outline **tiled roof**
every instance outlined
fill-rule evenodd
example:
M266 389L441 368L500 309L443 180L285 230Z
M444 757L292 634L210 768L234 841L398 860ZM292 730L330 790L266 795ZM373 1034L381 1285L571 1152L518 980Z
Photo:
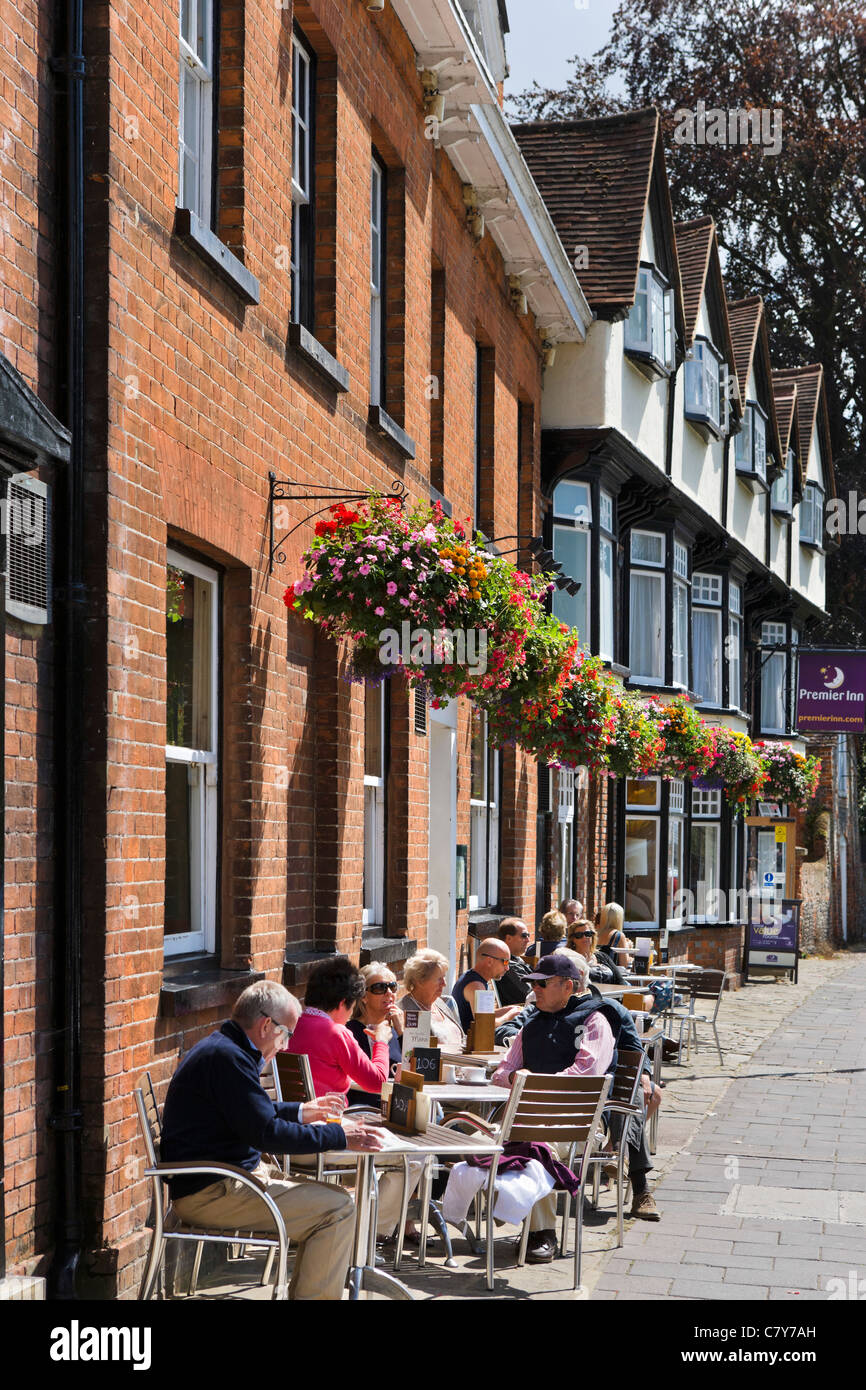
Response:
M727 305L719 258L714 219L708 215L695 220L675 223L677 252L683 295L685 318L685 344L687 349L692 347L702 298L707 294L710 284L714 287L722 321L722 340L716 344L725 356L731 370L737 371Z
M690 222L679 222L675 224L678 256L683 292L685 315L686 345L690 346L693 340L697 319L704 290L713 242L714 224L712 217L706 216Z
M829 424L823 378L823 368L819 363L801 367L777 369L773 373L774 389L796 389L796 406L800 445L800 460L804 481L806 476L810 446L816 424L820 423L822 433L821 450L828 496L836 496L835 478L830 447Z
M569 257L575 262L579 247L586 247L586 266L576 263L579 282L593 310L601 317L612 317L627 310L634 303L643 226L656 158L662 161L659 112L650 108L607 117L561 122L540 122L512 127L518 143ZM670 205L666 179L664 183L668 210Z
M773 374L773 393L782 454L786 458L788 449L794 447L794 430L797 400L797 388L788 381L780 380L780 373L774 369ZM802 497L804 478L803 467L797 450L795 456L794 493Z
M728 301L727 308L735 359L736 370L742 399L746 399L749 375L751 370L763 312L763 302L761 297L756 295L736 302Z

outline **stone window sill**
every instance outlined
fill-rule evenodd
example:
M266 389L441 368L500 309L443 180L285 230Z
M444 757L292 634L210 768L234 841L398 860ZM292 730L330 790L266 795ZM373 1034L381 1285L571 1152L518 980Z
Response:
M416 454L416 443L381 406L371 404L369 408L368 421L371 427L394 442L403 456L409 459L414 459Z
M305 326L299 323L291 323L289 327L288 341L291 348L310 365L338 392L346 392L349 387L349 372L324 347Z
M258 304L260 300L260 287L257 279L211 229L206 226L192 210L179 207L176 210L175 233L185 244L189 246L239 294L248 304Z
M221 969L212 955L166 961L159 1000L160 1017L180 1017L208 1009L232 1005L238 996L248 985L265 978L263 972Z

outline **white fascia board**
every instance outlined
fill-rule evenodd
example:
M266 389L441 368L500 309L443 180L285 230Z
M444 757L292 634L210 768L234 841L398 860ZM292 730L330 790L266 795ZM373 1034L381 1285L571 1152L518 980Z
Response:
M498 104L491 106L472 106L472 113L495 159L502 178L521 217L541 262L553 283L568 322L557 336L560 341L584 341L593 315L545 205L523 158L510 128ZM534 299L533 288L530 284L525 291L531 304Z
M447 104L442 145L461 179L483 189L488 197L502 194L503 204L485 213L488 229L503 255L508 273L532 270L523 288L543 334L552 341L584 341L593 315L546 208L499 105L497 88L474 36L456 0L391 0L392 7L415 49L419 68L438 67L445 77L446 104L448 78L470 85L454 103ZM460 121L465 134L448 123Z

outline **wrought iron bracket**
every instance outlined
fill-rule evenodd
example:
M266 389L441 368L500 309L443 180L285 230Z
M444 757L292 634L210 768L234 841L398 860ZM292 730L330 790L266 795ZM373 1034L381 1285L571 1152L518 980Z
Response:
M348 491L338 486L321 485L317 491L304 491L307 485L295 480L280 480L272 470L268 473L269 484L268 511L269 549L269 575L273 575L275 564L284 564L287 558L283 547L290 536L312 517L319 516L337 503L362 502L368 501L373 494L370 490ZM312 501L325 503L314 510L305 512L291 528L277 539L276 535L276 504L280 502L295 503ZM404 505L408 494L405 484L399 480L395 480L385 498L394 500Z

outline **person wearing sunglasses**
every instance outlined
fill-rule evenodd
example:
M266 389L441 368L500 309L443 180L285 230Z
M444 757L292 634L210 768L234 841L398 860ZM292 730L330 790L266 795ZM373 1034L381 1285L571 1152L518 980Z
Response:
M592 984L627 984L627 979L614 960L603 951L597 950L598 937L595 927L588 919L575 921L568 930L567 945L569 949L576 951L586 959L589 965L589 979Z
M475 996L482 991L492 991L497 1002L492 1014L497 1022L504 1022L513 1017L520 1011L521 1004L504 1006L498 996L497 982L503 978L509 968L511 957L509 947L497 937L490 937L481 941L476 954L474 967L466 971L454 984L453 997L458 1009L462 1026L467 1032L473 1020L475 1011Z
M531 941L531 935L525 923L520 918L506 917L500 924L497 935L509 949L511 957L509 967L498 983L498 990L500 1001L504 1006L523 1006L531 989L531 984L526 980L531 968L524 958Z
M372 1045L376 1029L384 1020L390 1024L392 1031L389 1043L389 1076L392 1080L402 1059L401 1053L403 1025L403 1014L396 1002L398 986L394 973L385 963L373 961L359 969L366 986L366 994L356 1002L353 1015L346 1026L366 1056L372 1059ZM366 1104L378 1107L381 1093L350 1087L347 1098L349 1105Z

